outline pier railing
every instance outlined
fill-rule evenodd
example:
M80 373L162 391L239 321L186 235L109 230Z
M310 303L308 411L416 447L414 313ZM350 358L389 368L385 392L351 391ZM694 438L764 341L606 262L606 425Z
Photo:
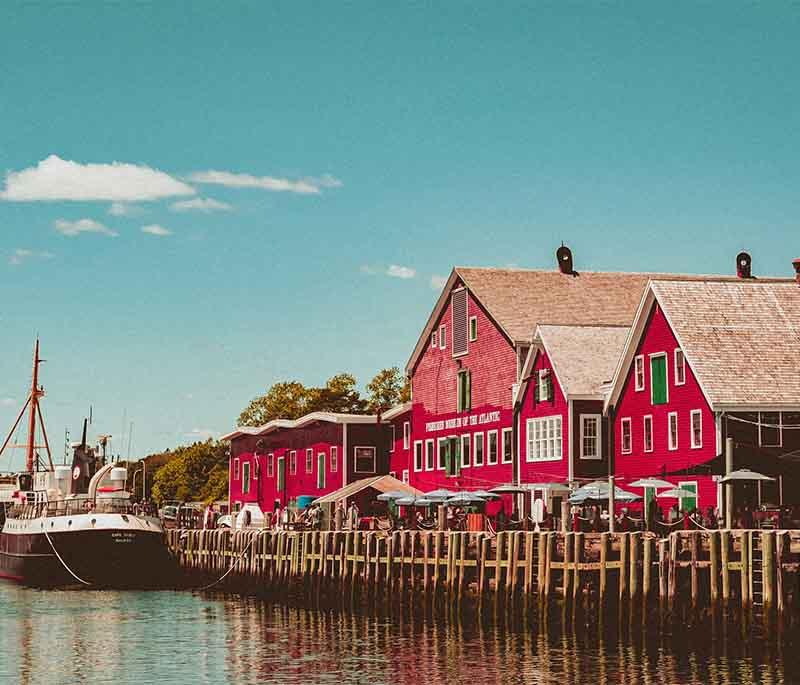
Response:
M398 531L388 533L367 531L279 532L255 530L167 530L168 544L185 572L212 581L225 575L223 587L237 591L287 590L294 585L353 586L372 592L407 592L430 596L445 595L455 601L503 598L512 603L534 599L545 605L551 599L604 607L610 602L648 604L655 601L668 610L683 607L698 609L735 606L747 610L783 613L797 605L800 558L800 531L766 530L676 531L661 540L651 533L509 532L497 533Z

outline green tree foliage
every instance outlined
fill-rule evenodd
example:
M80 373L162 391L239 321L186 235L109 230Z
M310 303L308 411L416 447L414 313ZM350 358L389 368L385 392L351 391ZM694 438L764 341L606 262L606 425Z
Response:
M171 458L158 468L153 477L152 497L160 504L167 500L194 501L207 501L227 498L228 448L227 444L209 439L204 442L197 442L191 445L177 448L170 452Z
M407 378L398 367L391 367L378 372L366 387L368 395L367 403L369 411L374 412L387 409L410 399L410 385Z

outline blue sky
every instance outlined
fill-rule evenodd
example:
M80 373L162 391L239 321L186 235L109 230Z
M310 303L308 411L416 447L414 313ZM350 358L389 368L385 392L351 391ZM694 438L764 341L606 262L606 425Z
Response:
M751 249L756 273L789 275L791 258L800 256L800 94L800 7L786 3L634 3L600 7L595 3L197 3L189 4L3 3L0 7L0 258L2 353L0 357L0 427L9 426L26 391L34 335L42 337L47 425L59 456L65 426L75 435L91 403L97 432L111 432L123 454L123 414L134 423L132 454L137 455L229 429L249 399L277 380L297 378L312 385L346 369L365 382L381 367L404 364L437 295L434 285L456 264L551 268L559 240L572 245L579 269L731 273L737 250Z

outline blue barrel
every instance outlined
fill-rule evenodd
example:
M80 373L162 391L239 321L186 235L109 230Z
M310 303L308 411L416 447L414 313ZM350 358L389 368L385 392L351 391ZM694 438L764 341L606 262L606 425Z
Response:
M310 506L316 498L315 496L302 495L297 497L297 506L299 510L303 510Z

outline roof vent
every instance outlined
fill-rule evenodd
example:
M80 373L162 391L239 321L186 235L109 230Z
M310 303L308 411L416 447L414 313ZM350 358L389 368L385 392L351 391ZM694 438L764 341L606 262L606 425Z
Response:
M799 285L800 283L800 258L793 260L792 264L795 271L796 276L795 276L798 283Z
M750 254L742 250L736 257L736 272L738 277L744 279L751 278L751 269L752 259Z
M562 242L561 246L557 249L556 254L558 264L560 272L564 274L574 275L572 251L566 246Z

